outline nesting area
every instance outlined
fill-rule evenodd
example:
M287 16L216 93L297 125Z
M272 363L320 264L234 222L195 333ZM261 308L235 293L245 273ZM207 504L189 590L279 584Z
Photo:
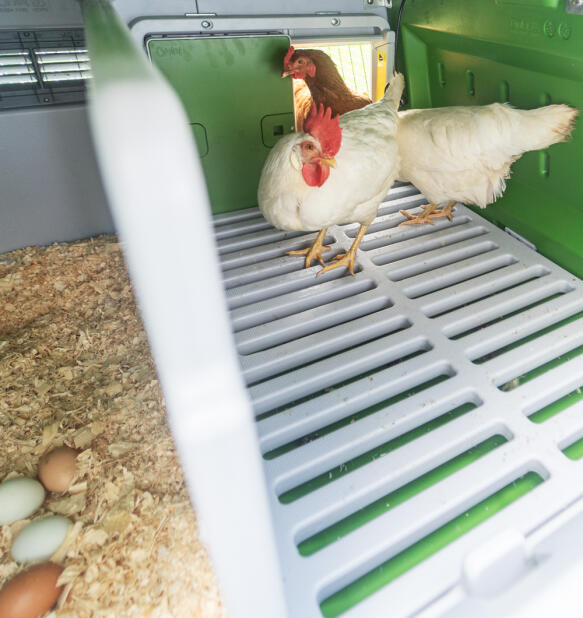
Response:
M114 236L103 236L83 241L22 249L0 255L0 401L2 452L0 459L0 482L18 476L36 477L39 458L62 443L80 450L77 475L67 493L48 493L44 504L31 518L0 527L0 585L24 568L10 558L11 540L30 521L53 513L68 516L74 524L52 560L66 567L60 580L66 586L50 618L82 618L88 616L184 616L219 618L226 616L208 557L197 536L197 527L167 422L164 404L143 326L138 313L119 244Z

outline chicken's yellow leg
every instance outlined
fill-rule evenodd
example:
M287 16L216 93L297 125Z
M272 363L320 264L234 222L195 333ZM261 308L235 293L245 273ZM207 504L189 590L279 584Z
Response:
M309 268L314 259L318 260L321 265L324 266L324 262L322 256L322 252L330 249L330 246L322 245L327 229L328 228L323 228L319 233L311 247L306 249L298 250L294 250L287 252L287 255L306 255L305 263L305 267Z
M451 221L449 222L453 222L452 212L454 207L456 203L455 201L451 201L441 210L437 212L432 215L434 217L446 217Z
M428 223L432 225L434 224L432 219L443 217L447 217L450 221L454 221L451 214L456 202L452 201L441 210L436 210L439 206L436 204L427 204L419 215L415 216L404 210L398 211L409 219L402 222L398 225L419 224Z
M356 255L356 252L365 233L369 226L362 224L358 232L356 237L347 253L341 253L334 257L335 261L322 269L318 274L319 276L323 273L342 266L346 266L351 274L354 275L354 263Z

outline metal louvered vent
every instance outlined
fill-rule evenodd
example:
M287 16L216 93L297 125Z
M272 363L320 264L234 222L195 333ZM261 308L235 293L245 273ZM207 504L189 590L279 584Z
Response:
M214 217L227 294L241 367L255 411L291 615L306 618L323 616L406 616L417 613L452 590L459 590L456 603L466 594L460 582L465 556L503 530L513 529L527 538L583 494L580 483L583 448L583 283L463 206L457 204L453 223L437 219L434 226L397 226L404 219L398 209L416 211L426 201L411 185L395 185L361 243L355 277L340 269L317 276L320 266L304 270L302 258L285 255L287 251L308 246L316 236L275 231L255 208ZM350 246L358 228L357 224L329 228L327 261Z
M34 84L38 83L34 67L28 51L10 50L12 51L0 51L0 86L12 86L26 84Z
M66 49L62 50L41 50L35 51L36 60L40 70L42 81L46 83L82 80L87 79L91 77L88 54L86 49Z
M85 81L91 77L88 55L84 45L84 32L78 29L72 30L61 30L13 31L0 31L0 110L57 104L85 102Z

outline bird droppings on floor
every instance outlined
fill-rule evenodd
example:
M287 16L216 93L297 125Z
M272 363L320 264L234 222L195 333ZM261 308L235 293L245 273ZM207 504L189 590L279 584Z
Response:
M192 510L168 425L162 396L117 239L110 235L82 241L23 249L0 255L0 387L0 426L2 434L0 482L16 476L36 477L39 458L49 450L64 444L80 450L77 476L65 494L48 493L43 505L31 518L0 527L0 585L25 568L10 560L10 542L27 522L51 514L63 514L75 522L64 542L51 559L66 567L59 581L66 586L50 618L116 617L189 617L222 618L226 616L206 551L198 540L196 518Z

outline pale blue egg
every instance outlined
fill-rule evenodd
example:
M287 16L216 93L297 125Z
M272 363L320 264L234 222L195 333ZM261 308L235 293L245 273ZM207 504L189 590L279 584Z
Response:
M26 518L35 512L41 505L45 497L45 490L41 483L34 479L23 477L17 477L4 482L0 486L0 525L9 524L20 519Z
M11 555L16 562L24 563L47 560L59 547L65 538L69 529L72 524L69 519L61 516L49 516L32 522L22 529L13 542L11 550Z

